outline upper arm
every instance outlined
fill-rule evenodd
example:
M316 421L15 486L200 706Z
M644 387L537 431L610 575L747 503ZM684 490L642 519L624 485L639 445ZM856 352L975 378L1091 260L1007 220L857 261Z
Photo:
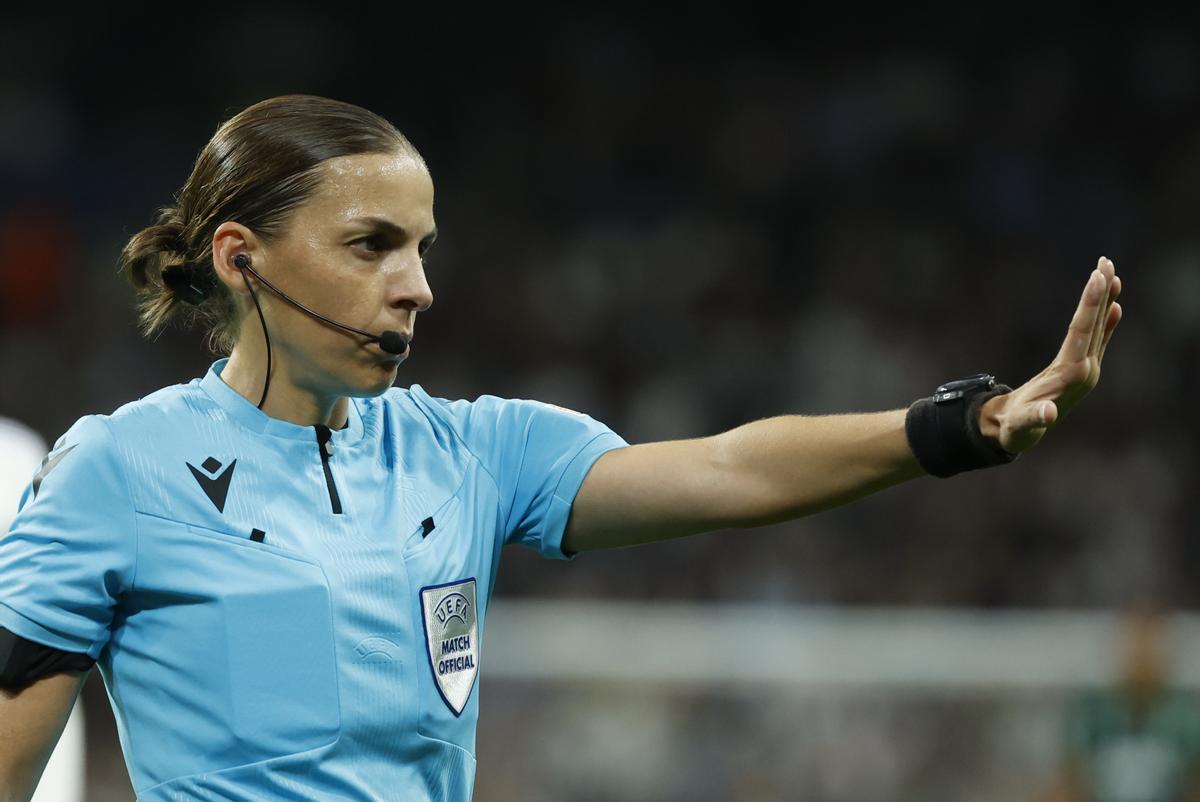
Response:
M718 437L702 438L641 444L606 453L595 462L576 495L562 546L572 552L635 545L731 526L738 522L738 511L729 507L729 499L738 497L738 493L730 493L728 471L723 470Z
M87 673L73 672L53 674L37 681L14 693L0 689L0 800L29 800L69 717L73 705Z

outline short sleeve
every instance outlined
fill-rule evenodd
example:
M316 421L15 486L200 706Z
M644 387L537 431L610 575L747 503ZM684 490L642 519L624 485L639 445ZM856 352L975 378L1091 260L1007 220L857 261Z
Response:
M108 642L113 612L119 598L132 584L136 550L135 518L128 484L108 423L97 415L81 418L56 444L23 492L17 514L0 543L0 625L23 638L66 651L85 652L95 660Z
M505 515L504 542L523 544L552 559L571 559L574 555L562 551L562 539L576 494L595 461L607 451L627 446L627 442L605 425L584 414L547 403L521 399L506 399L485 395L472 402L430 399L441 404L465 443L496 481Z

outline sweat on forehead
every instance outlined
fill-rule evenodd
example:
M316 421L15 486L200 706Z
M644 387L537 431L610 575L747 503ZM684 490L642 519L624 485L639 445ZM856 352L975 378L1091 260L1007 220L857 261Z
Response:
M433 185L424 165L416 160L395 155L387 157L379 156L343 157L327 162L318 187L306 204L296 212L303 219L315 215L325 220L347 223L368 218L377 218L390 221L402 228L429 228L432 223Z
M391 153L363 154L336 157L327 160L321 165L335 176L365 176L371 173L384 175L415 171L427 172L427 168L421 157L412 150L401 149Z

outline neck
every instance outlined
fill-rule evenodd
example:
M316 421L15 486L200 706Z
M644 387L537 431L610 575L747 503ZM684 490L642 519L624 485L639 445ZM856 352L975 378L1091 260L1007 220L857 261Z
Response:
M323 425L335 430L343 428L347 424L349 404L347 396L324 394L306 382L298 381L284 360L280 360L277 353L272 365L272 373L266 399L261 410L271 417L304 426ZM257 405L262 396L266 373L265 359L257 360L245 356L235 348L221 374L221 380L253 404Z

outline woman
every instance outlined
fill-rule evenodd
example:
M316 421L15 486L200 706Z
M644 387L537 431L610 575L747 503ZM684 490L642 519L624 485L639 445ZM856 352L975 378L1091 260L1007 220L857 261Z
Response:
M152 335L177 316L206 326L219 358L202 379L162 389L111 414L82 417L61 439L26 491L10 536L0 543L0 637L0 758L0 789L19 798L29 793L87 669L97 661L111 696L130 774L140 799L468 799L472 792L480 642L501 546L518 541L554 558L716 529L759 525L821 510L928 472L940 475L1007 462L1033 445L1097 384L1102 353L1120 317L1120 280L1104 258L1088 280L1062 349L1051 365L1014 392L981 376L950 386L902 411L817 418L790 416L758 421L714 437L632 446L588 416L536 402L483 396L472 402L439 400L420 387L391 387L411 344L416 317L433 303L421 260L436 235L431 178L418 152L389 123L363 109L321 98L290 95L256 104L224 123L202 152L175 205L129 242L121 258L142 297L142 327Z

